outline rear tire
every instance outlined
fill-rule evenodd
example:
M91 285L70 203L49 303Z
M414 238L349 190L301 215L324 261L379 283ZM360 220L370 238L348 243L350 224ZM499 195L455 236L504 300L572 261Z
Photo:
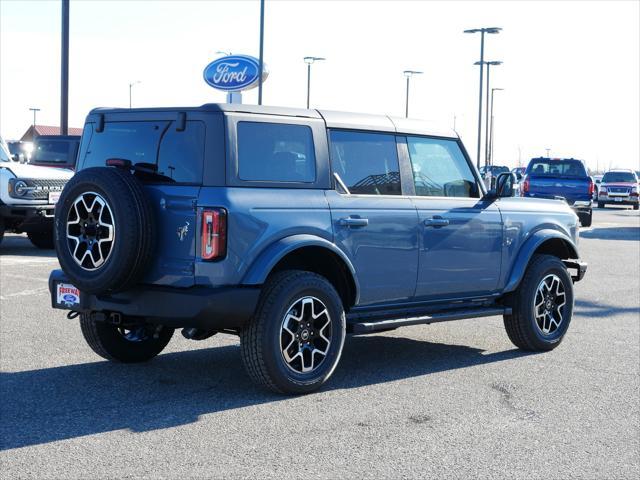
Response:
M109 323L92 320L89 314L80 314L80 324L82 333L89 347L98 355L108 360L129 363L145 362L156 356L166 347L173 335L174 330L164 327L156 332L156 328L151 325L142 325L128 330Z
M605 208L605 204L602 202L598 202L597 204L599 209L601 209Z
M32 244L39 249L50 250L55 248L53 230L49 230L36 232L28 232L27 235Z
M512 315L504 315L504 325L510 340L520 349L531 351L548 351L557 347L561 342L571 322L574 300L572 279L562 261L556 257L549 255L534 255L518 288L509 299L507 304L512 307ZM543 282L549 287L544 287ZM562 303L562 307L557 307Z
M332 285L326 278L311 272L290 270L275 274L265 283L259 304L253 317L241 333L241 350L243 363L248 374L255 383L278 393L303 394L317 390L330 378L339 361L345 340L346 322L341 299Z
M592 211L587 212L589 213L586 212L580 215L579 220L580 218L580 223L582 227L590 227L592 224Z

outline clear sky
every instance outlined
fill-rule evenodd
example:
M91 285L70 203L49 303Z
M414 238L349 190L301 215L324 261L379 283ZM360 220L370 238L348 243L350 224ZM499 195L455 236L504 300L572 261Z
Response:
M411 81L410 116L452 126L454 121L467 148L475 159L478 83L479 36L461 33L465 29L486 26L503 27L501 34L487 36L485 59L505 62L491 71L492 86L506 89L495 94L495 163L513 166L551 150L551 155L583 158L590 166L640 168L640 1L511 1L296 1L267 0L265 19L265 60L271 72L263 93L263 104L304 107L306 96L306 72L303 56L326 56L327 61L313 66L311 106L327 109L403 115L405 98L403 69L425 71ZM258 56L259 1L71 1L70 126L82 126L86 113L95 106L128 106L128 83L140 81L133 89L133 106L197 105L224 101L225 95L204 84L201 73L219 49ZM38 124L59 125L60 57L60 1L0 0L0 134L6 139L19 138L32 122L31 106L40 108ZM245 103L257 102L257 89L244 94Z

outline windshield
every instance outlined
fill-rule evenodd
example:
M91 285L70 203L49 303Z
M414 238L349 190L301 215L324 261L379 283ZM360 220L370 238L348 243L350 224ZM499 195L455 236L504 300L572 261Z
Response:
M527 169L527 173L531 175L542 176L547 176L580 177L586 177L587 175L583 164L578 160L569 159L565 160L558 160L544 159L533 159Z
M33 153L31 163L64 164L72 164L75 156L75 142L63 140L38 140Z
M637 182L635 175L631 172L607 172L604 176L602 180L603 183L611 183L616 182L629 183L633 183Z

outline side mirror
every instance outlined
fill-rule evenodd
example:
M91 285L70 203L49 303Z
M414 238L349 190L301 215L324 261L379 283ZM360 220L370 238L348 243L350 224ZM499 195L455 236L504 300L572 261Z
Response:
M487 193L487 197L493 199L508 197L513 197L515 194L515 189L514 187L517 183L517 179L516 174L509 172L503 172L498 175L495 181L495 188L493 188Z

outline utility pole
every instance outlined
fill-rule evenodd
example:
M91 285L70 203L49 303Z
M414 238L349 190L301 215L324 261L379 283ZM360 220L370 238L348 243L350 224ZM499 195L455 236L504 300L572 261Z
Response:
M68 105L69 101L68 97L69 91L69 4L69 0L62 0L62 4L61 55L61 98L60 123L61 135L68 135Z
M132 106L132 87L137 84L139 84L142 82L140 81L129 82L129 107L131 110Z
M503 88L491 88L490 114L490 120L489 143L489 164L493 165L494 140L494 116L493 112L494 102L494 91L503 91Z

